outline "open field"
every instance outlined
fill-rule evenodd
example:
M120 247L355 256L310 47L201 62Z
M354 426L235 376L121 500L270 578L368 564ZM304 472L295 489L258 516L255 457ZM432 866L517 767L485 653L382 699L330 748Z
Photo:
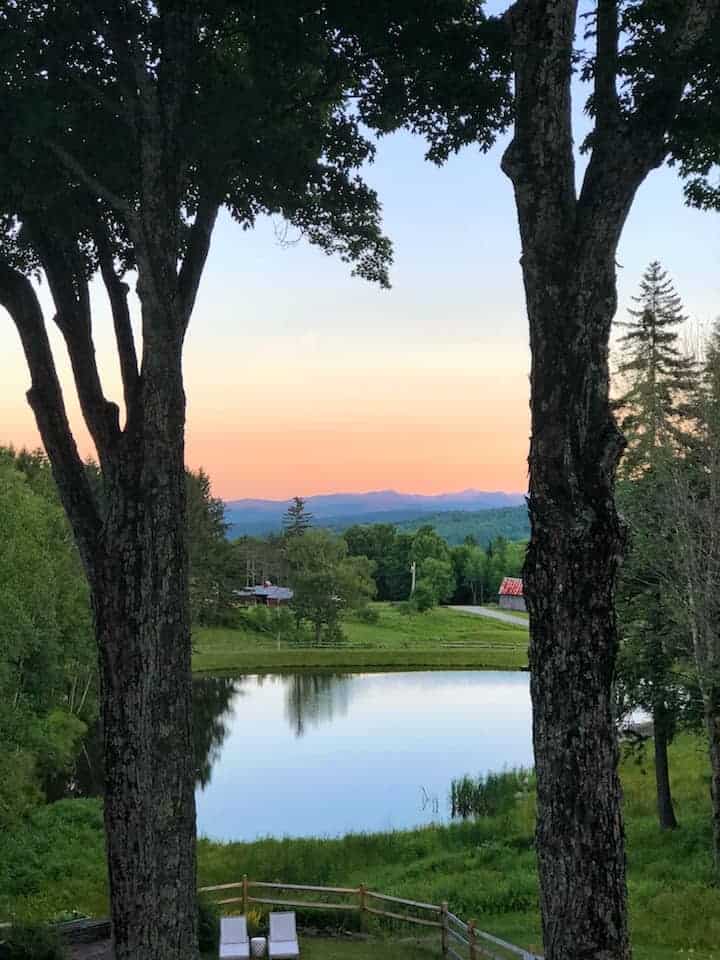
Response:
M371 625L349 617L342 625L347 639L343 643L321 644L279 642L270 635L245 629L201 628L194 632L193 669L198 672L236 671L240 672L324 668L363 669L410 669L433 668L517 669L526 668L528 637L525 629L440 607L423 614L408 614L392 604L373 604L379 615L379 621Z
M199 880L202 885L233 882L246 873L253 878L274 881L356 886L363 882L375 890L435 903L448 900L453 911L466 918L475 918L481 927L530 949L539 950L540 942L533 835L534 813L532 796L501 815L470 822L388 834L352 835L338 839L269 839L246 844L199 843ZM663 834L656 823L651 756L641 766L631 759L622 764L628 839L629 881L635 960L720 960L720 889L712 884L707 760L702 740L684 734L671 748L671 769L680 829ZM40 808L22 829L0 839L0 919L15 915L49 919L72 909L99 916L107 911L100 802L72 800ZM363 945L333 941L308 954L311 958L384 957L379 950L363 955ZM397 947L390 947L386 956L404 956ZM398 929L398 936L407 936L407 929Z

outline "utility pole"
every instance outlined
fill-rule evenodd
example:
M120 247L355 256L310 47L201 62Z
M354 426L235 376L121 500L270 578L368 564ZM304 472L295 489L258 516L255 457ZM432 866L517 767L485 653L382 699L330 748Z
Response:
M412 597L415 591L416 583L416 571L417 565L415 561L411 562L410 570L412 579L411 583L411 587L410 596Z

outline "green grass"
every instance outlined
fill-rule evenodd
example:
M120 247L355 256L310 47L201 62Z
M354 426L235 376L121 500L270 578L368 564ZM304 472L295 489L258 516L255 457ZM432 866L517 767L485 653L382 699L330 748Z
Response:
M372 889L436 904L447 899L453 911L466 918L474 917L483 928L534 951L540 951L536 869L533 845L534 802L531 796L503 815L455 825L384 834L350 835L340 839L268 839L246 844L199 843L199 878L202 885L236 881L245 873L255 879L351 886L364 882ZM720 960L720 888L712 886L710 811L708 795L708 763L702 741L684 734L671 748L671 769L680 830L663 834L657 826L651 756L643 768L630 759L623 764L628 844L629 884L635 960ZM100 806L96 801L64 801L37 811L23 830L0 838L0 917L47 918L75 909L100 916L107 911ZM305 954L311 958L404 956L399 949L337 941L317 942Z
M422 958L425 960L437 952L430 952L423 944L399 944L395 941L382 942L376 939L361 942L344 939L318 939L307 937L302 939L302 960L396 960L413 960Z
M305 936L301 938L301 960L427 960L431 957L438 956L439 952L429 949L424 943L399 943L395 940L382 941L375 938L361 941L344 938L318 938ZM207 954L208 960L217 960L217 955Z
M408 614L390 604L374 604L380 616L377 624L369 624L350 618L344 622L345 643L321 646L276 641L269 635L245 629L201 628L194 632L193 669L197 672L240 671L271 671L308 668L379 669L466 668L483 669L519 669L527 666L528 635L524 629L477 616L438 607L424 614Z
M502 612L516 617L527 622L529 619L529 615L527 611L513 610L500 607L499 604L483 604L483 608L495 612Z

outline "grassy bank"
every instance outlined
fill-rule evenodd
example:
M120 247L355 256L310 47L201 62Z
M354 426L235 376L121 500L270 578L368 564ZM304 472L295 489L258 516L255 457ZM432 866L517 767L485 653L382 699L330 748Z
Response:
M487 669L518 669L527 667L528 633L522 628L444 608L436 608L424 614L409 614L391 604L374 604L379 616L378 623L365 623L351 617L342 624L346 639L343 643L317 646L276 640L271 635L245 629L201 628L194 632L193 669L197 672L236 671L240 672L311 668L376 669L464 668Z
M385 834L347 836L341 839L263 840L247 844L220 844L201 839L198 847L201 885L236 881L245 873L256 879L354 886L363 881L373 889L436 903L446 899L457 914L476 918L482 927L534 950L540 946L533 832L533 803L532 796L502 816L448 826ZM707 761L701 741L684 735L671 748L671 766L680 830L663 834L656 824L651 757L642 767L630 759L623 764L628 843L629 881L635 960L720 960L720 889L711 885L710 830ZM0 916L52 917L72 909L103 915L107 909L102 848L102 824L99 804L94 801L65 801L38 811L25 829L0 839Z

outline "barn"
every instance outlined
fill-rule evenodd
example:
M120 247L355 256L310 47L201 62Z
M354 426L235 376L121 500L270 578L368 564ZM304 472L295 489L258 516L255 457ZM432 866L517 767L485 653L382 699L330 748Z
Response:
M293 589L281 586L276 586L267 582L260 586L254 586L235 591L236 602L245 605L262 605L272 607L285 606L293 599Z
M499 590L498 601L501 608L520 611L526 611L526 606L523 591L523 582L521 578L511 577L505 577L502 582Z

